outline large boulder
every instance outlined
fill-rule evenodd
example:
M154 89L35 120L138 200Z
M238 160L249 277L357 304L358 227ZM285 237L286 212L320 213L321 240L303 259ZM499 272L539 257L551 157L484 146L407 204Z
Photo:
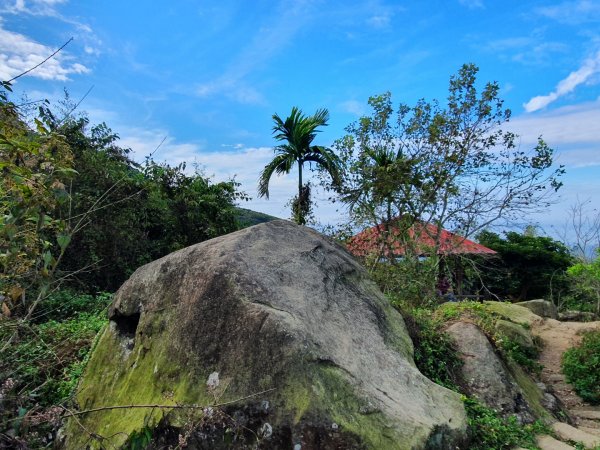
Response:
M533 312L530 309L520 305L508 302L488 301L484 301L484 308L488 311L512 322L524 325L529 327L535 324L543 322L544 319Z
M533 299L535 300L524 301L515 303L516 305L525 307L531 311L538 316L547 318L556 319L558 318L558 313L556 305L549 301L542 299Z
M532 407L528 404L524 393L506 365L494 350L486 335L475 324L468 322L457 322L448 327L447 332L453 339L463 363L461 367L461 377L464 383L463 392L479 399L485 405L496 410L503 416L515 415L521 423L529 423L534 421L535 417Z
M260 448L309 449L358 448L388 449L457 448L466 432L466 416L459 395L431 382L416 369L412 356L413 348L402 318L388 303L358 263L345 250L313 231L285 221L273 221L183 249L138 269L119 290L109 311L110 323L96 345L75 398L81 410L117 405L160 405L153 408L106 409L78 416L67 423L65 445L71 450L108 444L94 436L103 436L111 445L120 446L134 431L143 429L153 436L155 447L175 445L184 438L189 448L245 448L258 439ZM170 410L164 405L214 405Z

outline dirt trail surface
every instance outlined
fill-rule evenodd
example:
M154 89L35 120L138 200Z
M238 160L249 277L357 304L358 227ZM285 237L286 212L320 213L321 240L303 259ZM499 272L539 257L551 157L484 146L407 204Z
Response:
M561 362L563 353L568 349L579 344L585 331L600 330L600 321L592 322L562 322L552 319L542 321L532 324L532 333L542 341L543 349L538 360L544 367L541 374L541 379L547 386L551 386L555 395L564 405L574 422L575 428L559 423L555 424L554 431L562 440L585 442L587 448L598 448L600 441L600 407L591 405L581 399L575 392L571 385L566 382L565 377L561 370ZM543 448L558 448L556 447L539 445ZM579 434L583 432L587 435Z

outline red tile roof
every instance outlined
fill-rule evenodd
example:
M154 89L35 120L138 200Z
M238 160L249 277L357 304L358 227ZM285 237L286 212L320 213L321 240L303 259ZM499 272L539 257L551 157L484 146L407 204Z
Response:
M442 229L440 233L440 243L437 254L441 255L460 254L496 254L496 252L482 245L446 230ZM348 250L356 256L363 257L374 253L383 244L381 236L385 229L384 225L382 224L369 228L351 238L347 244ZM438 232L438 227L432 224L426 224L418 222L409 229L409 238L417 240L416 250L418 254L424 256L431 253L431 249L435 247L435 238ZM392 225L389 239L395 256L402 256L405 252L404 246L393 236L398 234L399 230ZM384 256L388 256L389 250L384 248Z

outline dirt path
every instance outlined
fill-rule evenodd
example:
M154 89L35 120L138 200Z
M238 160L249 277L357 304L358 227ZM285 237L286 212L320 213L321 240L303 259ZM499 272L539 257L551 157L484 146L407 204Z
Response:
M564 441L579 441L587 443L586 448L597 448L600 437L600 407L590 405L581 399L566 381L561 369L562 354L568 349L579 344L584 331L600 329L600 321L584 323L580 322L562 322L551 319L547 319L532 326L532 334L539 337L543 344L543 349L538 360L544 367L541 374L541 379L547 386L551 386L555 394L563 403L574 422L575 428L567 424L557 423L553 425L554 433ZM560 442L556 441L545 443L543 439L552 440L549 436L542 436L537 444L543 449L558 449ZM574 448L567 446L563 448Z
M568 349L579 344L582 338L581 333L596 329L600 329L600 322L562 322L551 319L547 319L542 323L533 326L532 333L540 338L543 343L543 349L538 360L544 367L541 374L541 380L546 384L553 387L556 396L562 401L566 408L570 410L590 406L577 396L571 386L567 384L561 370L561 362L563 353Z

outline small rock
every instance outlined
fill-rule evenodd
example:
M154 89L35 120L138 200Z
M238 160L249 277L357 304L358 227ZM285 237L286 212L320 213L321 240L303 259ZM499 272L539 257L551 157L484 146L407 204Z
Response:
M334 430L338 430L339 427L337 423L332 423L331 428Z
M210 374L207 381L207 387L210 389L214 389L219 386L219 373L215 371Z
M261 403L261 408L264 413L268 412L270 405L268 400L263 400Z
M264 438L268 438L272 436L273 432L272 426L269 423L265 422L261 427L259 431L259 435Z

